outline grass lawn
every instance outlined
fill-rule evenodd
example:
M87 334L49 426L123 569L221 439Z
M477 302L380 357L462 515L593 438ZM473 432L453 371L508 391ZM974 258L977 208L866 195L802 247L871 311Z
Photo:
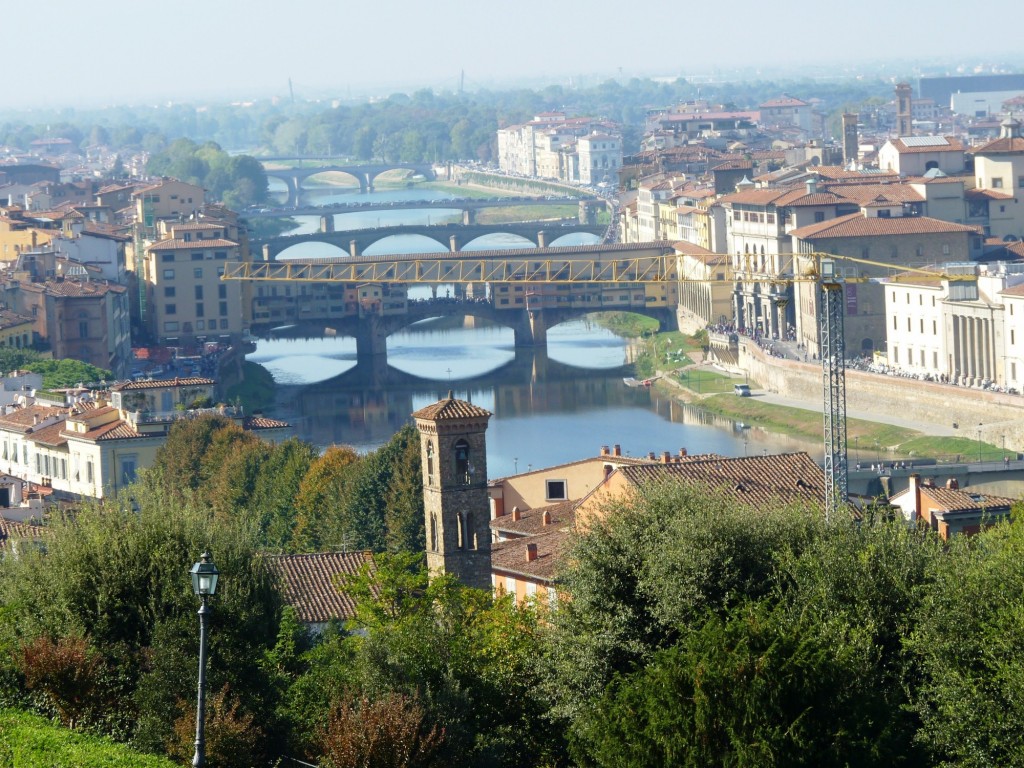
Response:
M0 764L6 768L176 768L178 764L162 757L142 754L104 738L84 734L55 725L43 717L11 709L0 709Z
M671 375L673 378L688 389L698 394L731 393L735 384L743 381L738 377L733 377L714 371L698 368L691 368Z
M506 207L487 208L476 211L476 223L483 224L513 223L524 221L534 221L546 219L559 219L573 217L577 214L578 208L574 205L532 205L525 204L511 204Z

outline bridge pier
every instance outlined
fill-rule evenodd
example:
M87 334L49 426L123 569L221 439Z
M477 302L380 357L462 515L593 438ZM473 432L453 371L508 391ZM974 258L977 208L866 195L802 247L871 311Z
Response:
M537 248L547 248L547 232L542 230L537 233Z
M468 226L476 224L476 214L475 210L471 209L463 210L462 222L464 226Z
M594 201L582 200L579 203L578 219L581 225L596 225L597 221L597 209Z
M459 240L457 234L452 234L449 239L450 251L454 253L459 251Z
M367 358L380 356L386 358L387 350L386 343L387 333L379 317L371 315L361 318L358 323L356 335L357 358Z
M351 239L349 242L349 253L352 258L358 258L360 255L359 246L359 242L355 239Z
M547 322L541 310L523 310L520 320L513 328L515 347L546 347Z
M320 216L320 231L324 233L330 233L335 231L335 223L334 216L330 214Z

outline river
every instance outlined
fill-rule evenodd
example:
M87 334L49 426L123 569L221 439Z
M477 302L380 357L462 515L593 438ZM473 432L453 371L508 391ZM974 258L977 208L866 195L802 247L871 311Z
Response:
M408 420L412 412L441 398L450 391L493 412L487 435L489 476L494 477L598 455L601 446L619 444L624 454L637 456L666 451L740 456L754 453L807 450L820 459L820 445L750 429L678 402L654 389L630 388L622 380L627 374L625 340L585 320L566 323L549 330L547 350L515 350L511 330L497 326L472 327L451 318L420 323L389 337L387 363L357 364L354 339L334 338L260 340L248 359L267 367L277 383L277 415L293 423L297 435L320 447L343 443L365 452L381 445ZM318 195L316 201L442 199L449 194L435 189L401 189L364 194L345 192ZM388 224L425 223L427 215L437 221L438 209L386 211ZM411 244L392 237L384 253L442 251L415 237ZM365 227L368 217L377 218L377 212L337 215L336 229ZM490 235L481 247L527 247L525 241ZM324 255L324 245L310 244L301 256ZM316 217L304 217L298 232L317 225ZM428 289L422 287L409 291L414 296Z

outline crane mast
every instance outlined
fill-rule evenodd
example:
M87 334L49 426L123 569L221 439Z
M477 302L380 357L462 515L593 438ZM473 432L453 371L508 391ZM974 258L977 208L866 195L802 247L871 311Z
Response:
M837 519L836 514L846 505L848 492L847 435L845 370L844 315L844 296L843 283L836 276L834 262L830 259L821 259L820 290L821 297L820 330L823 382L825 505L825 515L827 523Z

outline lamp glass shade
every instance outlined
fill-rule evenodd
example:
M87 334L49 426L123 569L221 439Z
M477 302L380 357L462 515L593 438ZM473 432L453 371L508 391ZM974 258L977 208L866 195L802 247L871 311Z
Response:
M210 595L214 595L216 591L219 576L219 572L214 563L210 561L210 554L207 552L202 555L200 562L195 563L190 571L194 593L201 596Z

